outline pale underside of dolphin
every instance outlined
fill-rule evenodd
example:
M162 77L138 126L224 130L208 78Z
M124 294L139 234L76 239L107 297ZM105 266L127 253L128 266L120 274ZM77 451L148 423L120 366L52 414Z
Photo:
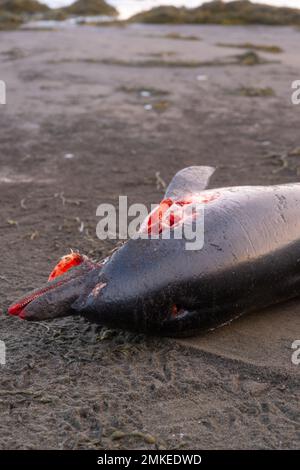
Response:
M159 235L158 239L130 239L109 258L97 264L76 253L64 258L58 265L47 284L10 307L9 313L29 320L43 320L68 315L82 315L89 320L106 326L169 336L186 336L222 325L245 313L298 296L300 292L300 183L272 186L247 186L211 189L207 189L209 180L214 171L213 167L190 167L182 170L173 178L159 207L145 222L144 227L154 228ZM195 216L204 218L204 244L200 250L186 250L186 239L163 239L164 219L170 208L175 208L175 216L171 224L171 232L183 222L186 207L197 200L205 209Z

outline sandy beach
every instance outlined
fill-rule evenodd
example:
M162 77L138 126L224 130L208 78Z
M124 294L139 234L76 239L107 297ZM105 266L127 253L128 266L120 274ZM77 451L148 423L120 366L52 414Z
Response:
M299 367L291 362L293 340L300 339L300 304L297 300L249 315L213 332L184 340L162 339L103 329L76 317L41 323L27 323L5 315L8 305L29 290L43 284L59 258L73 248L96 259L107 256L119 242L98 240L96 236L96 208L101 202L117 203L119 195L128 195L130 202L158 203L164 195L156 173L167 183L178 170L186 166L207 164L217 166L211 186L290 183L299 180L300 129L300 107L291 104L292 82L300 78L299 29L284 27L160 26L130 25L125 27L85 26L51 30L31 29L0 33L0 77L7 85L7 105L0 105L0 195L1 205L0 340L5 341L7 362L0 366L0 449L296 449L299 445ZM283 53L256 51L257 65L247 65L242 56L248 50L221 46L217 43L239 44L247 43L281 46Z

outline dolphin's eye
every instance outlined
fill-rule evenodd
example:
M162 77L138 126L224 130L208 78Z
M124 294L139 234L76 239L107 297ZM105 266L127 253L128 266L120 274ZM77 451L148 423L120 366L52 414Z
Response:
M171 316L172 318L176 318L177 317L183 313L185 309L180 305L178 304L173 304L173 306L171 308Z
M175 303L172 307L171 312L171 314L174 318L174 316L176 317L178 313L178 309L176 304Z

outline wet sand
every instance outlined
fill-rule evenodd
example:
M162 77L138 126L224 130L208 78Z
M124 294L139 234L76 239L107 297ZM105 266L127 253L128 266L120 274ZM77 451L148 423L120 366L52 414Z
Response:
M214 164L218 170L211 181L213 186L284 183L298 181L300 107L291 105L291 82L300 78L299 31L291 28L192 26L133 26L127 28L87 27L55 31L20 31L0 33L0 79L6 81L8 105L0 107L0 130L1 266L0 281L1 307L3 313L12 300L44 282L59 257L73 248L98 259L108 254L116 245L114 241L100 242L96 237L96 207L103 202L117 202L119 195L128 195L131 202L157 203L164 191L157 187L156 172L167 182L177 170L188 165ZM217 448L293 449L299 446L299 366L293 365L291 343L300 337L299 301L292 302L242 318L223 328L196 338L178 341L104 330L75 317L42 324L26 323L2 314L0 340L6 342L8 364L0 366L1 449L46 449ZM258 52L265 64L250 66L231 63L242 50L215 46L218 42L278 45L285 51L281 54ZM273 88L274 96L242 97L241 88ZM164 38L170 32L198 36L201 41Z

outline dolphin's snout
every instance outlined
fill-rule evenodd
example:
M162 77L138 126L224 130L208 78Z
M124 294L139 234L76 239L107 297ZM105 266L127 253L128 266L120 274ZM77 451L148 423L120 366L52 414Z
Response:
M31 320L43 320L66 316L76 313L72 305L83 292L92 288L93 279L92 275L94 271L99 271L101 267L87 260L79 266L74 268L38 289L31 292L21 299L9 307L8 312L10 315L17 316L22 319Z

